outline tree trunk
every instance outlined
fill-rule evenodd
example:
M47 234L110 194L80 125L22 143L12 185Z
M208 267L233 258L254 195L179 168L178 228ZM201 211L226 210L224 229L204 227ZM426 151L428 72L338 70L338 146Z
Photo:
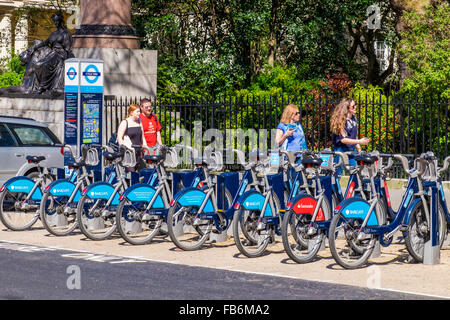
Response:
M272 0L271 13L269 24L269 31L268 56L268 64L273 67L275 62L276 56L276 37L277 17L277 13L279 5L279 0Z

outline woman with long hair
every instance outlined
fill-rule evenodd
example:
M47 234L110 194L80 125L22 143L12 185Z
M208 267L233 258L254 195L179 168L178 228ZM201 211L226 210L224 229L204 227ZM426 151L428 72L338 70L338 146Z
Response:
M330 128L332 132L332 138L333 150L338 152L361 151L361 145L366 145L371 141L366 136L358 140L358 132L356 116L357 109L355 101L350 98L343 98L335 108L332 114ZM349 164L353 166L357 164L352 157L349 157ZM342 173L342 168L338 168L338 173Z
M308 149L307 148L307 145L304 132L302 127L300 121L301 114L297 106L293 104L289 104L284 109L281 117L280 122L277 126L276 135L276 140L277 146L287 151L294 152Z

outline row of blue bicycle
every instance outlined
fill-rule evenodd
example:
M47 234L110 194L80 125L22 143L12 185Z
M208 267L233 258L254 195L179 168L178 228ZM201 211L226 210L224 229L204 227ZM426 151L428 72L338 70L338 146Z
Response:
M35 180L25 177L14 177L0 187L0 219L7 228L17 231L29 229L39 220L52 235L61 236L73 233L77 227L91 240L104 240L117 231L125 241L135 245L149 244L155 236L167 233L175 245L184 250L196 250L201 248L213 233L220 234L231 232L238 250L247 257L257 257L263 255L269 245L281 237L284 248L289 257L300 264L314 261L327 238L332 256L339 265L349 269L363 266L376 252L380 245L386 247L392 243L396 232L402 232L407 251L415 261L422 262L424 257L424 246L431 236L431 189L436 188L439 193L437 209L439 245L442 245L450 227L450 213L447 207L441 177L450 164L450 156L444 160L442 167L438 167L438 160L430 151L412 160L401 154L359 153L342 153L325 150L318 152L306 151L294 153L274 149L268 154L255 150L250 153L247 162L242 151L205 149L202 158L194 157L196 167L191 170L177 170L179 153L193 154L195 150L186 146L142 148L143 158L147 166L137 172L128 172L136 163L135 149L117 148L92 144L81 147L81 156L70 163L71 173L66 179L64 169L58 169L56 176L51 169L38 165L45 157L28 156L26 160L40 167L40 174ZM401 203L396 212L392 208L386 181L394 160L399 161L409 178ZM225 152L233 152L241 170L224 171L223 161ZM336 168L344 165L349 173L347 188L342 192ZM104 161L104 174L91 169L100 162L99 152ZM348 157L353 157L358 165L350 167Z

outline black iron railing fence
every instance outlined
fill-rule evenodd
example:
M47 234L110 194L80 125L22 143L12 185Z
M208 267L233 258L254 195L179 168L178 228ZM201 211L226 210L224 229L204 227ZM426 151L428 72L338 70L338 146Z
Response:
M163 143L170 146L180 142L193 146L200 144L204 146L210 144L213 140L226 146L239 147L247 150L257 147L261 149L270 149L274 139L275 130L285 106L291 103L297 105L302 112L301 123L305 132L309 149L319 150L331 146L330 118L334 107L340 100L340 96L326 96L316 99L305 96L294 97L280 96L263 97L259 96L228 96L219 98L177 99L155 99L152 104L163 128L161 132ZM424 152L432 151L442 160L449 155L450 145L449 100L432 97L421 97L410 95L394 96L373 95L351 97L356 101L359 132L360 137L365 136L372 140L365 150L377 150L384 153L398 153L419 155ZM126 115L126 110L131 103L139 103L140 98L121 97L117 98L105 97L106 139L116 131L119 123ZM245 137L244 146L242 146L241 137ZM223 135L219 138L215 135L219 132Z

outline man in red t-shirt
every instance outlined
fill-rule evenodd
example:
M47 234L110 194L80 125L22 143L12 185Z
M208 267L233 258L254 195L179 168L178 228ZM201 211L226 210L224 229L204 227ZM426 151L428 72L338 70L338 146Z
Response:
M161 130L161 126L157 117L152 111L151 101L145 98L141 100L140 105L141 109L140 118L141 119L144 132L144 136L146 140L148 146L151 147L157 144L162 145L160 130Z

